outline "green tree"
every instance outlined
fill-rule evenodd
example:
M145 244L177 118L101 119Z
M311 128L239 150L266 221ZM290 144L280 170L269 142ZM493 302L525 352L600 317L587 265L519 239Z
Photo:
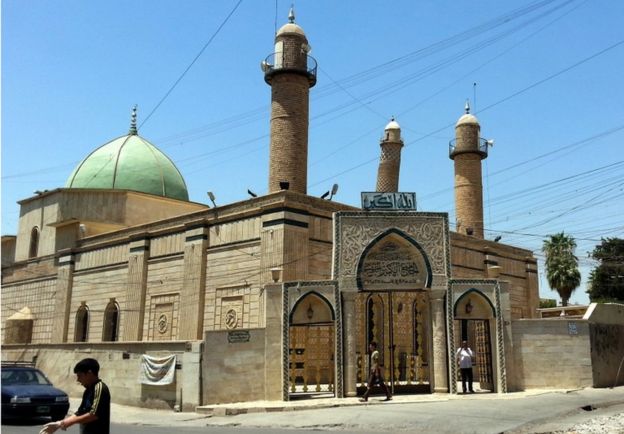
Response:
M591 254L591 257L600 262L591 272L589 279L589 288L587 291L592 302L624 302L624 239L618 238L607 238L601 240L601 244L597 245Z
M539 304L539 308L552 308L556 307L556 300L554 299L540 299Z
M578 259L574 254L576 243L573 237L565 234L562 232L550 236L544 241L542 249L546 256L545 263L547 280L551 289L557 290L562 300L562 305L567 306L572 292L580 285L581 277L578 267Z

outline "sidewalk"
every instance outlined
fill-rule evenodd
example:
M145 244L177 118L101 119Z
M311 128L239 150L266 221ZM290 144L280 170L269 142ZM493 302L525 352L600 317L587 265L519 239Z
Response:
M394 395L391 402L384 402L384 395L372 396L366 404L359 401L359 397L339 398L334 397L301 399L286 401L259 401L199 406L196 410L197 413L215 416L231 416L241 414L319 409L354 406L389 405L393 403L411 403L440 402L454 400L474 399L493 400L514 399L554 392L561 392L561 390L533 390L526 392L521 392L509 394L477 393L471 395L435 394Z
M564 396L577 393L585 396L589 404L611 405L615 403L624 404L624 387L619 387L615 391L607 389L584 389L574 390L552 389L535 389L528 391L505 394L479 393L468 395L435 394L417 395L396 395L391 402L382 402L384 396L372 396L367 403L359 402L359 398L321 398L301 399L287 402L281 401L259 401L210 405L198 407L195 412L176 412L166 409L148 409L111 403L111 422L119 424L138 425L173 426L203 426L214 423L219 423L214 418L222 420L236 415L270 413L358 406L364 408L412 403L445 403L450 404L455 401L464 404L479 402L492 402L492 406L503 407L507 403L532 397L537 399L541 395L559 395ZM80 399L71 398L70 403L70 411L76 410L80 403Z

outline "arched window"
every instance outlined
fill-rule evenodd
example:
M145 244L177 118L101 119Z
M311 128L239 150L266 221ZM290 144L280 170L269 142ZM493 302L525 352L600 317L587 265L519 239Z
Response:
M38 252L39 238L39 228L36 226L32 228L31 233L30 241L29 254L28 258L33 258L37 256Z
M75 335L74 342L87 342L88 336L89 312L85 302L83 301L76 314L75 329Z
M118 341L119 310L119 308L114 298L111 298L105 310L104 314L103 333L102 337L102 341Z

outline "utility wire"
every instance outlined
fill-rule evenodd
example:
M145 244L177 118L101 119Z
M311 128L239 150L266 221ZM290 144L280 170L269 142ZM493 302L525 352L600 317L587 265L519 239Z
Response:
M480 110L479 114L492 108L524 93L565 73L613 49L623 44L624 40L621 40L616 43L609 46L579 61L524 88L517 91L512 94L501 99L491 104ZM308 187L312 187L350 172L378 160L378 156L360 163L331 176L327 177L308 186ZM444 130L456 124L454 122L443 126L417 139L405 144L405 149L412 145Z
M161 99L154 108L143 121L139 126L139 129L146 123L181 81L187 73L192 67L210 44L229 20L234 13L243 1L239 0L237 3L214 33L192 61L178 78Z

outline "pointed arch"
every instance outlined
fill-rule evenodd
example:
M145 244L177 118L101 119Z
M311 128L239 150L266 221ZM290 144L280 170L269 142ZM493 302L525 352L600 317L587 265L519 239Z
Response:
M304 323L309 323L335 321L335 312L331 303L321 294L316 291L309 291L300 297L295 303L289 315L289 324ZM319 313L319 307L321 311Z
M367 262L375 251L377 247L382 245L384 241L397 240L400 244L409 248L408 252L404 251L403 254L408 253L411 257L412 261L402 263L400 272L404 274L406 283L401 283L399 289L418 289L431 288L432 278L432 272L430 262L423 247L414 239L402 231L396 228L390 228L372 239L362 252L358 261L357 270L357 285L359 291L363 291L370 287L373 289L391 289L389 288L375 288L379 285L370 285L366 283L366 278L370 272L366 267ZM392 286L392 282L391 284L385 286Z
M465 306L467 302L471 300L470 297L473 296L477 297L477 300L481 302L482 305L487 306L489 310L488 313L491 313L491 317L494 318L496 317L496 310L492 302L487 295L486 296L483 292L476 288L471 288L459 297L455 303L453 307L453 313L454 317L458 317L463 316L458 312L458 308Z
M35 226L31 229L29 249L29 253L28 258L32 258L37 257L39 244L40 232L39 227Z
M370 294L366 300L366 341L364 347L368 347L368 344L375 341L382 357L385 347L385 332L384 328L385 320L384 315L385 311L384 300L379 294Z
M102 341L118 341L119 320L120 310L115 298L111 298L105 309L104 316L103 328L102 337Z
M89 310L85 302L82 302L81 306L78 308L75 319L75 331L74 342L87 342L88 340L89 313Z

